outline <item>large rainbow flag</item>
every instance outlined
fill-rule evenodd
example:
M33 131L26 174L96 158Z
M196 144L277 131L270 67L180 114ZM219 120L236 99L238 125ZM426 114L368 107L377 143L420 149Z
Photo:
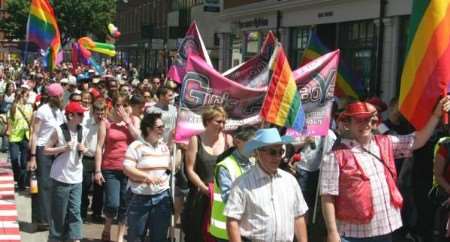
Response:
M424 127L432 113L434 106L437 102L440 96L446 95L448 83L450 76L450 1L438 0L427 1L423 0L414 0L410 22L407 49L407 53L402 73L399 103L401 112L416 129L420 129Z
M267 122L275 124L279 126L292 128L299 132L303 129L305 121L305 114L301 102L301 100L292 71L285 53L280 44L278 44L275 50L276 52L276 56L271 66L272 75L264 101L261 109L260 116Z
M56 62L59 50L61 49L61 45L60 34L58 27L57 21L52 7L48 0L32 0L27 26L27 40L36 44L40 48L44 50L49 49L48 60L49 58L48 64L50 71L56 66Z
M343 97L348 96L358 99L360 99L364 93L364 86L362 81L355 78L350 69L344 62L341 57L339 64L335 90L335 95L339 97ZM317 35L314 31L311 31L308 47L305 50L302 58L300 66L302 66L323 55L330 51L321 41Z

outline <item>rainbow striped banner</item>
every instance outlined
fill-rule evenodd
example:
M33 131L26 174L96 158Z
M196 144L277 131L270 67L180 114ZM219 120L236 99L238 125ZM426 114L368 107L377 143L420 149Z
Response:
M281 45L278 45L276 49L276 56L271 66L272 74L267 93L261 109L260 116L267 122L275 124L279 126L292 128L299 132L301 132L304 126L305 120L305 114L302 107L300 95L297 90L297 86L292 71L285 53Z
M446 95L448 83L450 76L450 1L438 0L431 1L415 0L413 4L413 8L410 23L407 49L407 53L401 79L400 97L399 98L400 111L411 124L417 129L423 128L432 114L434 106L437 102L440 96Z
M35 43L38 47L44 50L50 48L48 56L49 57L48 64L49 69L52 70L56 65L58 53L61 48L61 43L60 34L55 14L51 5L48 0L32 0L29 16L27 24L27 35L26 40Z
M360 99L364 93L364 86L362 81L355 78L350 69L344 62L341 57L339 64L337 77L336 81L335 94L338 97L343 97L348 96L352 97L356 99ZM303 66L315 59L329 52L330 51L321 41L315 32L311 32L308 46L305 50L302 58L300 66Z

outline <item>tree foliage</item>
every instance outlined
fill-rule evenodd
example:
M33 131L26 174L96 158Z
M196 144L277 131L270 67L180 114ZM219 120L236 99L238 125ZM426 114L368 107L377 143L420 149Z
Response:
M68 40L77 38L88 35L93 35L97 41L101 41L105 39L107 32L107 25L114 21L116 10L116 0L50 0L54 9L57 19L63 44L67 43ZM30 0L6 0L6 6L7 18L0 22L0 29L6 32L10 38L19 39L24 39L26 35L26 25L29 12Z

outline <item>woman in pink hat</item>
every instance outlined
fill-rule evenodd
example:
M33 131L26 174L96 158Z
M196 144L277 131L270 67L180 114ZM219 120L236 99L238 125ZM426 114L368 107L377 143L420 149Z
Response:
M30 159L28 163L28 169L34 171L36 169L38 181L38 194L32 195L32 222L38 225L38 229L46 229L50 221L51 202L50 193L50 171L53 161L52 156L45 155L43 151L45 146L48 142L53 130L64 122L64 115L61 109L62 107L62 100L64 91L61 85L57 83L53 83L46 87L48 95L48 103L39 107L34 116L32 132L30 143Z

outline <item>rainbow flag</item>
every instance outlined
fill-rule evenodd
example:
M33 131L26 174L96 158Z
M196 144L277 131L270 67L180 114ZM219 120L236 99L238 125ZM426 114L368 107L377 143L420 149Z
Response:
M50 71L56 66L56 62L59 50L61 49L61 45L60 34L58 27L57 21L53 9L48 0L32 0L27 26L27 41L33 42L40 48L44 50L50 48L48 56L49 58L48 64Z
M446 94L448 82L450 78L450 1L438 0L431 1L415 0L413 3L413 8L410 20L409 32L406 58L404 64L401 80L400 94L399 101L400 111L415 128L419 129L423 128L432 114L434 106L440 97Z
M266 96L261 109L260 116L267 122L275 124L279 126L292 128L299 132L303 129L305 121L305 114L301 102L301 100L294 77L286 55L281 45L277 45L276 50L276 56L272 63L271 68L272 75Z
M336 78L335 96L342 97L349 96L358 99L360 99L364 93L364 86L362 81L355 78L352 74L349 67L345 65L345 64L341 56L341 59L339 63L337 79ZM319 38L315 32L311 32L308 46L305 50L302 58L300 66L303 66L313 60L331 51L321 42Z

